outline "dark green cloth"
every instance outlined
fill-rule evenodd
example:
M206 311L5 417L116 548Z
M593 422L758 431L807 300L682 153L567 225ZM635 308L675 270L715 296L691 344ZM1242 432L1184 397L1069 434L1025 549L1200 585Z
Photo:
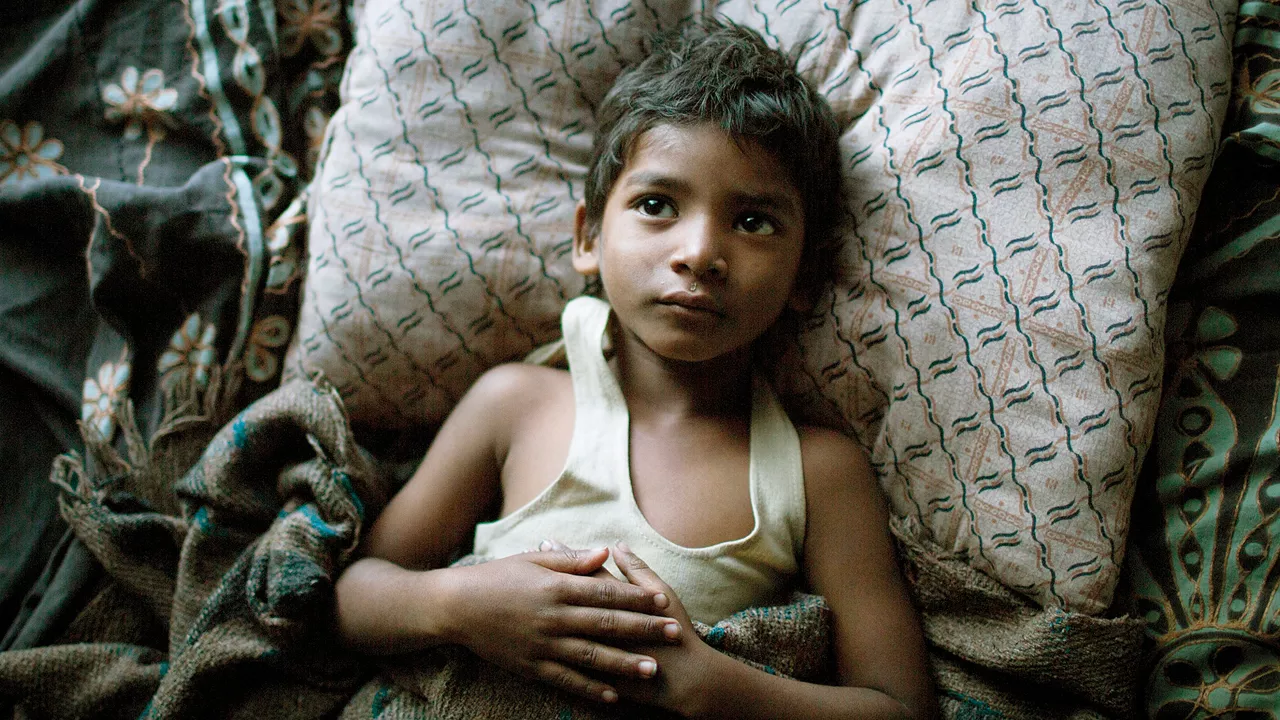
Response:
M241 406L276 386L281 357L296 315L302 225L286 220L272 232L309 172L323 122L337 103L336 83L350 42L340 2L332 5L329 19L308 15L291 3L137 0L35 0L0 4L0 469L0 649L41 644L58 633L96 583L98 570L57 515L49 478L52 460L61 452L83 450L77 423L85 416L116 434L118 409L127 396L145 433L155 431L168 408L165 397L178 374L206 383L209 368L220 365L239 378ZM112 386L103 394L99 376L106 367ZM173 343L188 345L186 355L175 354ZM88 407L106 394L105 407Z
M1146 624L1149 643L1145 714L1146 718L1280 718L1280 451L1280 194L1280 2L1242 2L1236 32L1235 85L1221 151L1205 191L1193 236L1169 300L1167 369L1155 436L1134 502L1127 575L1127 590L1117 597Z

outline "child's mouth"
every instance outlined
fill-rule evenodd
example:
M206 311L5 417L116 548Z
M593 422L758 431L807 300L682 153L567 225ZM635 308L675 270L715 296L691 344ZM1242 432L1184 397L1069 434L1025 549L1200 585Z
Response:
M657 300L659 304L696 313L719 316L723 315L718 304L712 296L704 293L695 293L684 290L678 290L666 294Z

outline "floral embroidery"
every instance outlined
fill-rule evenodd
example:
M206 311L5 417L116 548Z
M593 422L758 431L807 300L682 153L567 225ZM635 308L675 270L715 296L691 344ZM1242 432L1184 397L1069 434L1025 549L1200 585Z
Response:
M1273 114L1280 113L1280 70L1273 70L1264 74L1249 88L1247 96L1249 98L1252 111L1256 113L1268 113Z
M273 315L262 319L255 324L250 334L246 351L246 371L250 378L257 382L266 382L274 377L279 367L279 358L271 351L286 344L290 335L291 327L286 319L279 315Z
M103 439L109 441L114 434L117 413L126 393L130 374L130 366L127 361L104 363L100 368L96 378L87 378L84 382L81 419L84 423L96 429Z
M306 228L305 210L307 194L304 190L267 230L267 247L270 253L270 257L266 288L267 293L284 294L298 275L300 235Z
M214 349L213 345L216 329L212 323L205 324L201 329L201 319L198 313L193 313L173 335L170 342L170 346L160 357L157 367L164 384L172 386L184 379L194 382L196 387L203 389L207 387L209 380L209 372L214 360Z
M300 52L305 42L309 39L313 45L322 55L329 56L335 55L342 49L342 37L338 29L338 17L341 5L335 0L284 0L279 9L279 15L282 22L281 39L285 56L294 56Z
M163 138L164 124L169 122L168 113L177 104L178 94L176 89L164 87L165 80L163 71L155 68L148 70L140 76L137 68L130 66L124 69L120 84L108 84L103 91L103 99L108 106L105 112L106 119L111 123L125 122L124 137L130 140L140 138L144 130L154 139Z
M62 155L64 148L61 142L53 138L44 138L43 125L33 121L20 128L16 123L6 120L0 123L0 185L13 181L19 182L28 177L35 178L50 177L67 172L66 168L54 162Z
M280 149L283 133L278 110L269 97L262 97L255 105L251 118L252 125L256 135L266 147L267 168L254 178L253 185L265 209L271 210L280 200L286 189L282 176L293 178L297 176L297 163L290 155Z

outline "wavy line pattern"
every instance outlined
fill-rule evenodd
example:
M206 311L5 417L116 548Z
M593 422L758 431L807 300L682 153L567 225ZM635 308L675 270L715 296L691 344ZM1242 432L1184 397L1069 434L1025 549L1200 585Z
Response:
M834 285L798 324L795 339L771 354L777 389L804 420L841 423L866 443L895 513L916 518L944 545L966 553L975 565L1048 606L1091 612L1106 608L1116 583L1137 469L1150 438L1159 394L1164 306L1225 111L1229 41L1219 24L1178 3L1017 0L928 5L902 0L865 0L854 7L828 0L725 0L721 2L368 0L338 115L351 134L330 140L312 203L312 252L306 305L291 366L323 369L343 391L354 416L386 424L437 422L480 371L554 336L562 303L584 288L567 263L573 206L579 199L598 103L623 64L644 52L637 38L712 11L745 23L796 54L801 72L828 96L842 121L847 221Z

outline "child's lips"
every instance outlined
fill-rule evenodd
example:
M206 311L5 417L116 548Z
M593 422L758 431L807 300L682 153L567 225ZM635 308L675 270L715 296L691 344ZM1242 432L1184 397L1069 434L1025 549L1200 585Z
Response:
M658 299L659 304L673 306L692 311L711 314L719 316L723 314L718 302L710 294L690 292L686 290L677 290L665 294Z

